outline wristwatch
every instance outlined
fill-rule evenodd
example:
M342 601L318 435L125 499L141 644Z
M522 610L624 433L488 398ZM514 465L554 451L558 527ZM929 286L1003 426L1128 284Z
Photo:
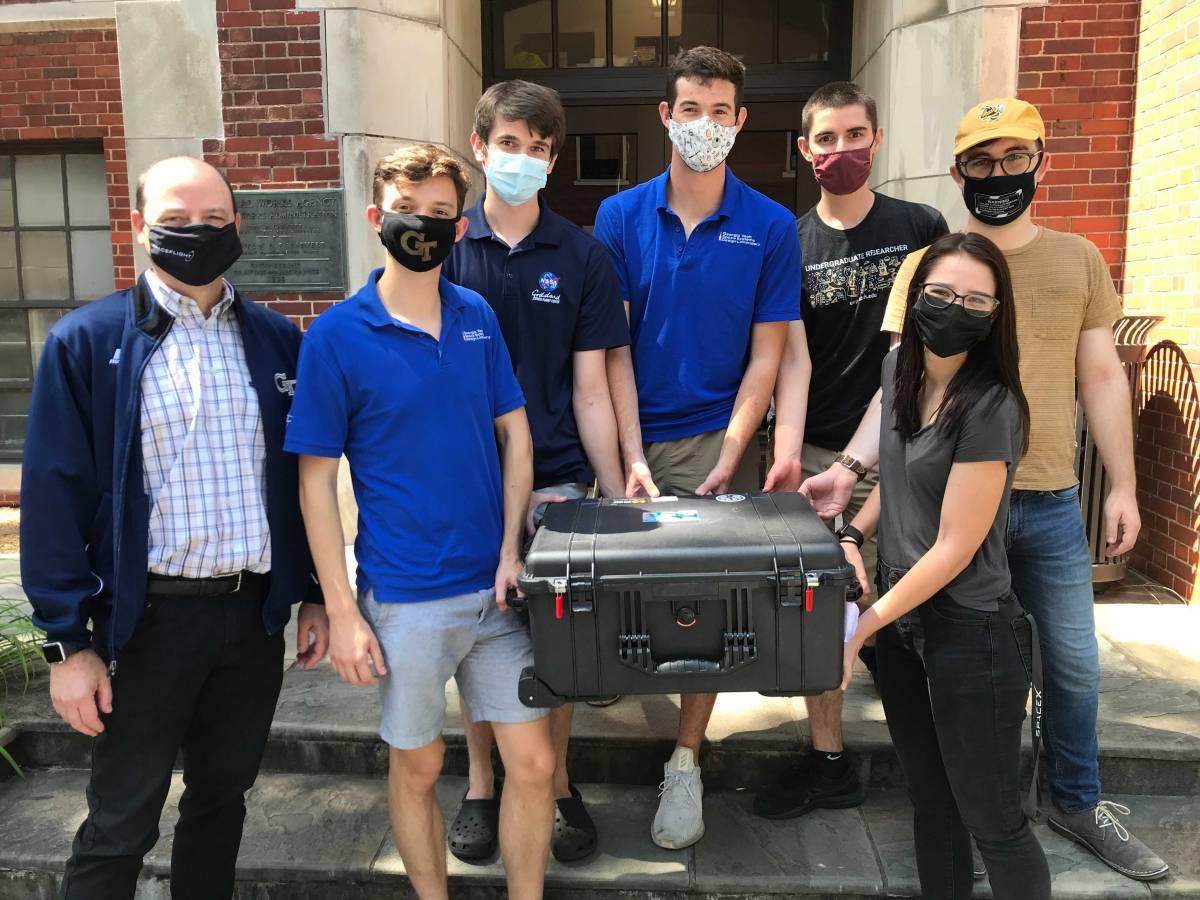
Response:
M865 477L868 471L867 467L860 461L854 457L844 453L840 453L835 458L835 462L840 464L854 472L860 480Z
M71 644L60 641L44 642L41 647L42 653L46 662L52 664L61 663L75 653L88 648L88 645Z
M861 531L852 525L847 523L840 528L836 533L839 543L850 541L854 543L860 550L865 540L864 536Z

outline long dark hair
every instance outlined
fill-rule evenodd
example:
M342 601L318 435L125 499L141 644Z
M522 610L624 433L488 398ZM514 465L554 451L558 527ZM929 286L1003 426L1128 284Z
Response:
M906 320L911 323L914 305L919 301L924 283L939 260L953 254L962 254L981 262L991 270L996 284L995 296L1000 302L994 316L989 337L968 351L967 359L948 385L936 415L938 427L946 433L955 434L967 412L990 396L990 406L1003 402L1004 392L995 389L998 385L1006 388L1017 404L1023 435L1022 455L1028 447L1030 424L1029 408L1019 377L1019 351L1016 336L1016 317L1010 271L1003 254L992 241L982 235L967 233L951 233L938 238L927 248L914 273L907 291ZM915 327L903 328L895 371L894 392L895 430L908 440L921 429L919 398L924 378L924 345Z

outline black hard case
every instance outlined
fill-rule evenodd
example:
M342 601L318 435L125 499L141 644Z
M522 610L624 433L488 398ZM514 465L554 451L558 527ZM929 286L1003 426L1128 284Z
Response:
M551 505L532 543L520 581L530 615L535 665L521 675L520 700L530 707L556 706L568 700L635 694L752 691L780 695L817 694L839 686L842 677L845 601L856 592L856 581L838 543L800 494L784 493L646 500L583 500Z

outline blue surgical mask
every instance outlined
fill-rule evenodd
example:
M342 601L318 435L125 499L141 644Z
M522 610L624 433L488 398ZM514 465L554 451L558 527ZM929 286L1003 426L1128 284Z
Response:
M545 186L547 179L548 161L534 158L524 154L513 154L490 149L485 170L489 190L493 191L502 201L511 206L518 206L536 196L537 192Z

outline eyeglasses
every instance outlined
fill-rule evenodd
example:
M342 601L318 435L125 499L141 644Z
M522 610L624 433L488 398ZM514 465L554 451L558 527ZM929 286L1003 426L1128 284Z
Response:
M921 296L930 307L937 310L944 310L958 301L969 315L982 318L989 316L998 308L1000 301L993 296L981 293L958 294L946 285L935 283L926 283L921 286Z
M966 177L977 179L988 178L993 172L998 162L1005 175L1020 175L1036 169L1044 152L1011 151L998 160L986 155L974 157L964 161L955 161L960 173Z

